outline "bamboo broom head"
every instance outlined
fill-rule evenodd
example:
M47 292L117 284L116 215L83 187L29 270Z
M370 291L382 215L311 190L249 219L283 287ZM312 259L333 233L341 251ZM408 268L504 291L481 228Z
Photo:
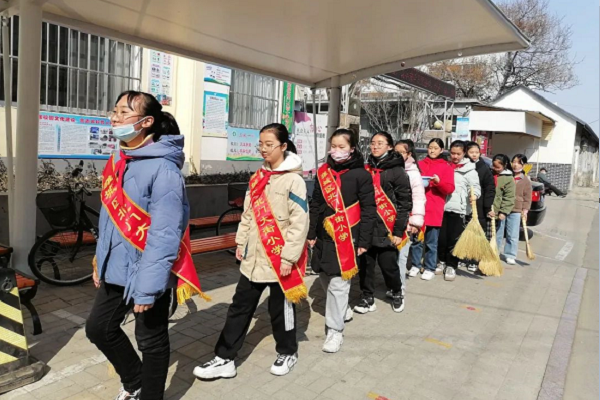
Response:
M455 256L460 259L469 259L477 261L494 258L494 254L490 244L487 239L483 230L479 223L476 208L474 200L472 203L473 215L471 220L460 237L452 253ZM471 188L471 195L473 195L473 188Z
M522 214L522 222L524 233L524 234L526 241L526 255L529 260L535 260L535 255L530 244L529 239L526 221L526 217Z
M494 258L482 260L479 264L479 268L482 273L487 276L502 276L504 271L502 264L496 255Z
M499 254L499 250L497 246L496 229L496 221L495 217L491 219L491 234L490 245L495 255L498 256ZM493 205L492 207L492 211L495 213Z

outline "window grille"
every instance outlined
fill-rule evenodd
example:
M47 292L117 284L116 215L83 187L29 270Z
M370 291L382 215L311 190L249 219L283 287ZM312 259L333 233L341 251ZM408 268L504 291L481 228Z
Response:
M230 97L229 124L234 127L255 129L259 129L268 124L280 121L279 108L279 104L280 82L276 79L243 71L233 70L232 75Z

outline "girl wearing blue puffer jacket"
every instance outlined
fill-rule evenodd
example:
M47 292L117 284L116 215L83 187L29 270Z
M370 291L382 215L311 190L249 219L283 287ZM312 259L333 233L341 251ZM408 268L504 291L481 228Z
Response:
M103 206L99 222L99 239L97 245L97 270L94 274L94 282L99 289L86 325L86 335L107 358L121 378L122 388L116 399L162 399L168 371L170 350L168 331L169 308L172 290L176 286L177 277L170 272L178 255L181 241L188 224L189 209L184 180L181 171L184 161L184 139L173 116L163 111L159 102L150 94L128 90L120 95L110 116L113 134L120 141L121 153L108 163L103 178ZM136 319L135 335L138 347L144 357L142 361L120 326L127 312L133 309Z

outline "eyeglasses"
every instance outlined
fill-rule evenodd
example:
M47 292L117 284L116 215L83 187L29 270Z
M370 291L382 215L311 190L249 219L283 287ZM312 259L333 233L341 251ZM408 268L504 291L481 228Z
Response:
M132 114L124 113L120 111L111 111L107 113L107 118L108 116L109 120L124 121L130 118L136 117L140 117L140 115L138 114Z
M260 152L263 151L263 150L269 153L273 151L276 148L282 146L282 144L277 145L271 144L266 144L261 145L259 144L254 147Z
M370 145L373 148L383 148L388 145L386 142L371 142Z

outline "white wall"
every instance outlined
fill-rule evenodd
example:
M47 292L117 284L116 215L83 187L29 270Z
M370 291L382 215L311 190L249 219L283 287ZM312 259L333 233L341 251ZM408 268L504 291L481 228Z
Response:
M541 141L539 159L536 149L532 155L532 161L546 163L572 164L576 130L576 123L551 109L540 102L522 89L519 89L494 104L496 106L515 109L520 109L540 112L556 121L556 125L549 141ZM495 146L493 151L496 152Z
M539 162L536 158L537 152L537 144L539 140L528 135L518 135L511 133L504 133L494 132L492 139L492 152L494 155L499 154L505 154L511 159L516 154L520 153L525 154L530 162Z

